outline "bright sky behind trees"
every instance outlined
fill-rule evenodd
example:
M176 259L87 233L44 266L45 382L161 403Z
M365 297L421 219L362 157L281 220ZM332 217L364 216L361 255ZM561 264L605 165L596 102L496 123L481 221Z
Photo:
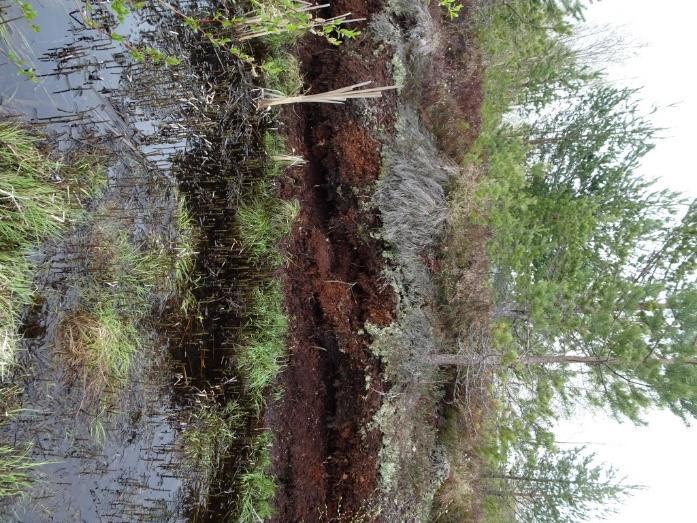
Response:
M642 169L644 176L659 178L659 184L697 198L697 166L694 159L697 115L697 72L691 64L696 48L694 21L697 17L697 3L680 0L667 0L659 3L654 0L602 0L591 5L586 12L587 23L594 25L609 25L624 33L629 40L644 44L623 64L610 64L607 69L609 77L622 85L643 86L643 97L649 109L653 104L660 108L653 118L657 125L664 128L664 138L644 159ZM561 424L557 433L559 441L588 442L589 450L595 451L602 460L617 467L628 476L628 483L644 484L647 488L626 499L617 514L607 520L616 523L652 523L658 521L669 523L690 523L697 520L694 504L694 472L697 468L697 427L686 428L679 419L667 412L655 412L646 418L650 426L637 427L628 422L619 424L600 414L580 416Z

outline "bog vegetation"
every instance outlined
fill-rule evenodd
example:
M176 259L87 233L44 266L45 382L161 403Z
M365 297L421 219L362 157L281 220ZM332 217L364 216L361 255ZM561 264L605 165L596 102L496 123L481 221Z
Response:
M470 450L478 462L460 497L441 491L438 520L463 521L480 499L489 521L581 521L611 508L613 501L635 489L583 448L560 449L552 437L555 421L582 406L599 407L638 423L647 408L664 407L685 419L697 416L697 288L694 277L697 260L697 205L637 175L638 165L660 134L643 110L639 91L610 84L599 65L609 51L606 45L574 39L574 24L583 17L582 3L575 0L513 0L483 2L471 13L485 67L481 133L464 160L466 171L478 173L476 189L469 179L450 188L451 224L444 263L443 296L450 310L454 349L429 357L428 365L477 368L483 401L472 416L471 385L455 388L456 405L449 416L471 416L477 427ZM277 270L286 263L282 244L300 211L298 203L279 199L276 180L285 167L302 163L274 133L264 135L264 173L247 185L234 219L238 241L253 276L234 366L245 398L222 405L202 405L183 436L186 457L213 475L232 451L244 453L235 488L236 503L228 518L244 522L271 517L276 484L270 474L272 434L254 428L286 360L287 319ZM149 294L165 280L180 294L183 313L196 313L192 294L195 242L184 202L177 213L183 235L175 256L143 251L117 230L93 230L103 248L93 259L101 276L80 309L66 316L59 328L61 357L95 397L125 383L133 355L139 350L138 322L149 310ZM50 158L36 134L17 124L0 123L0 372L11 362L21 308L31 303L32 291L27 251L77 220L84 200L92 197L100 186L92 162L75 162L69 169ZM359 34L349 13L326 19L316 15L319 7L299 0L253 0L247 14L231 9L186 15L168 2L155 0L210 46L241 60L266 82L258 108L309 102L341 103L356 97L374 98L390 87L368 88L368 81L320 94L303 94L298 65L287 47L304 34L313 33L336 45ZM472 229L480 230L487 241L489 303L462 292L460 276L470 254ZM0 496L17 494L27 485L30 462L25 451L2 447L0 451ZM180 58L131 42L114 30L110 37L124 44L135 60L176 67ZM119 23L144 5L127 0L109 4ZM452 0L438 0L448 20L457 19L464 6ZM22 1L22 15L31 20L37 15ZM263 41L263 54L251 45Z
M612 501L628 491L612 470L598 465L581 449L561 451L553 440L554 421L582 407L604 408L617 417L639 422L648 408L667 408L685 420L697 416L697 289L695 278L697 243L697 205L637 174L639 163L660 135L641 102L640 91L611 84L601 67L613 50L602 42L574 38L575 25L583 16L580 2L520 1L495 2L479 11L476 23L485 69L481 132L465 163L482 175L474 196L470 187L456 187L450 195L457 224L486 229L492 306L476 311L489 317L486 332L480 332L475 349L470 339L472 310L461 328L459 350L432 358L438 365L475 367L493 375L489 401L492 409L482 422L484 435L477 450L485 463L480 482L490 521L581 521L612 507ZM451 280L445 291L456 301L457 285ZM467 241L454 229L449 242Z

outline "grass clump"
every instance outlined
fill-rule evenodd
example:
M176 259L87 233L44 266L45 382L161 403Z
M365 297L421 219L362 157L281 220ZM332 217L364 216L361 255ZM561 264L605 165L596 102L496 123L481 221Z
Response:
M18 495L25 491L31 484L32 479L28 472L33 468L40 466L42 464L31 461L30 454L31 446L17 447L2 444L0 448L0 499ZM7 422L18 411L20 387L3 383L0 387L0 424Z
M123 382L127 379L132 357L140 346L140 340L135 325L121 316L111 303L100 303L97 309L91 312L80 310L68 315L62 320L60 330L60 349L70 368L80 375L86 390L96 393L100 392L110 383Z
M42 137L26 128L13 122L0 122L0 377L4 377L13 360L17 336L16 329L18 318L22 307L30 303L32 294L30 268L26 255L31 247L49 238L57 236L65 226L80 217L80 209L84 199L93 197L105 178L97 155L77 161L68 167L50 158L42 146Z
M291 53L279 52L263 62L261 68L264 75L266 88L283 93L289 96L293 96L298 94L302 91L303 81L299 68L298 60Z
M285 154L285 146L281 138L273 133L266 132L263 139L267 158L264 170L264 177L257 181L246 203L242 204L238 209L237 214L239 237L246 255L255 265L275 268L283 263L284 258L279 248L282 238L289 234L293 223L299 214L299 202L281 200L274 195L273 180L279 176L288 165L287 159L296 158Z
M267 131L263 138L266 157L263 178L257 181L245 204L241 205L237 212L239 237L246 254L254 264L262 267L275 268L283 263L284 258L279 248L282 238L289 234L292 226L300 211L299 202L281 200L274 195L273 180L277 178L289 164L291 159L302 161L302 159L285 154L287 148L279 135Z
M5 445L0 445L0 499L20 495L31 486L31 478L28 472L31 469L40 465L32 461L29 455L30 447L19 449Z
M103 300L112 300L118 309L131 311L136 315L142 315L149 309L153 292L159 289L168 289L173 286L169 276L173 266L173 261L166 250L160 248L146 249L133 244L126 233L109 226L94 228L92 236L92 250L88 264L88 271L94 275L94 287L86 292L94 294L90 299L97 303Z
M249 203L241 206L238 211L240 238L250 260L257 264L261 262L268 263L273 266L279 266L283 261L283 255L278 249L278 245L282 238L289 233L293 222L299 213L299 203L295 201L282 201L260 196Z
M273 508L272 501L275 495L277 486L275 481L269 473L271 462L270 450L273 437L270 431L266 430L256 436L250 445L249 466L239 479L238 510L237 522L242 523L249 523L267 520L273 515Z
M287 332L288 322L283 306L283 292L279 280L273 280L253 290L250 318L251 327L245 337L237 359L237 366L244 378L250 400L257 414L261 412L264 402L264 393L274 382L282 368L285 357L285 340Z
M219 469L222 461L239 437L244 420L244 411L236 401L229 401L222 409L215 405L201 405L195 411L194 417L189 421L189 426L183 435L183 447L186 458L194 465L210 474Z
M84 384L86 395L91 399L104 400L102 393L116 390L126 383L133 358L142 345L139 324L150 311L153 299L159 291L168 292L173 285L170 273L175 262L166 250L158 249L144 252L130 241L127 234L112 227L95 226L87 238L91 244L85 271L91 276L87 282L80 282L82 289L79 306L62 318L57 335L59 352L74 376Z
M196 244L197 240L194 222L188 210L186 200L180 196L178 200L177 218L177 229L179 236L177 244L174 250L174 264L173 268L174 278L174 286L179 298L181 311L186 314L195 310L197 306L193 290L199 282L193 277L196 260Z

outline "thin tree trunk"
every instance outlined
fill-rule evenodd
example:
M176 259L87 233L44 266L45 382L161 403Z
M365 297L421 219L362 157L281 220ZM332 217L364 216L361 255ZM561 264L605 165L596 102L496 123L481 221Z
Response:
M494 496L503 497L526 498L530 499L544 497L545 493L538 491L509 491L493 489L485 489L485 494Z
M523 365L568 364L576 363L588 365L620 365L626 362L620 358L601 357L570 355L533 355L531 356L522 356L517 359L517 363ZM448 365L463 366L485 365L496 366L500 366L501 362L499 358L489 358L476 355L454 354L437 354L429 357L429 361L433 364L440 366ZM680 364L697 365L697 359L651 358L643 363L655 362L665 365Z
M491 312L491 318L494 319L503 318L507 318L513 320L523 320L528 319L529 315L527 310L515 304L505 304L495 307Z
M581 484L582 482L578 481L558 479L548 478L526 477L527 476L508 475L504 474L500 475L492 474L488 474L483 477L494 479L498 479L514 481L525 482L548 483L575 484Z

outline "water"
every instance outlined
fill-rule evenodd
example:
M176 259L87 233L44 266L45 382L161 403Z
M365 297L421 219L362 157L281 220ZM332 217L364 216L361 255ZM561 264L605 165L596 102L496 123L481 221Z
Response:
M43 464L34 471L35 483L24 497L4 503L0 510L4 518L18 521L186 521L205 504L207 517L214 520L215 503L204 503L206 493L198 490L207 478L185 459L180 438L199 394L207 394L222 402L237 391L229 369L237 341L249 273L235 243L233 218L243 183L256 171L261 118L255 109L251 82L244 66L207 48L168 11L151 4L138 15L130 15L118 31L135 41L162 49L183 59L181 65L170 68L134 63L123 45L111 41L104 32L88 28L81 18L82 3L43 1L35 4L40 33L33 33L24 21L13 24L4 49L14 49L27 65L35 66L36 84L18 74L14 63L0 63L0 100L2 112L42 127L63 152L90 146L109 151L108 184L103 197L92 205L86 222L68 231L62 240L45 244L34 256L40 266L35 304L26 316L21 366L13 379L22 389L22 412L0 430L0 440L17 445L32 444L31 458ZM181 195L185 195L198 230L196 271L199 312L187 318L179 312L176 297L162 290L151 298L152 312L141 328L145 343L131 367L128 386L106 403L93 400L67 371L56 342L58 327L65 316L80 308L91 277L89 263L95 252L95 231L107 226L126 232L133 245L170 247L177 245L176 211ZM104 27L113 26L111 15L95 6L92 16ZM192 3L179 6L184 10L198 7Z

